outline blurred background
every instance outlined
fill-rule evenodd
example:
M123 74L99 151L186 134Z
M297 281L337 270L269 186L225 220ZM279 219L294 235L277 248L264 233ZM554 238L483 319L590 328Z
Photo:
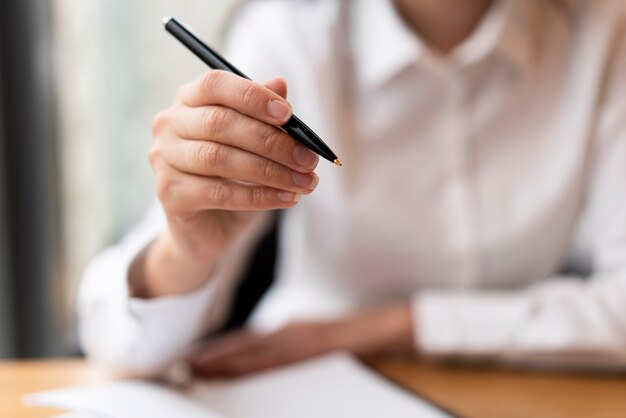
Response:
M93 255L122 236L123 232L136 222L154 197L152 174L146 157L151 141L150 125L153 115L170 103L178 86L207 70L200 62L164 32L161 21L163 16L172 15L185 22L207 41L219 47L229 19L240 0L88 0L1 0L0 9L0 358L61 356L77 353L74 307L77 284L84 266Z

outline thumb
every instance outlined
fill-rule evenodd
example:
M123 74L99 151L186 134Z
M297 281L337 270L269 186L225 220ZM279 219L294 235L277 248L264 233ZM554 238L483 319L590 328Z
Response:
M286 99L287 95L287 88L286 81L281 77L275 77L265 82L264 86L268 88L278 94L282 97Z

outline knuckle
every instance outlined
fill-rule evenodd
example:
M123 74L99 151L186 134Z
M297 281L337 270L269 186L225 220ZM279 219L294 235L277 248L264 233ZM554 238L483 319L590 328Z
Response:
M278 173L278 165L272 161L270 160L265 160L261 163L260 175L261 173L262 178L266 179L267 180L272 179L276 177Z
M215 143L207 142L200 146L196 157L198 162L203 165L209 167L214 167L220 164L224 160L225 156L223 149L223 147Z
M163 129L167 124L168 122L167 112L166 111L162 111L160 112L159 112L153 117L151 126L152 130L153 138L156 138L158 135Z
M261 98L261 94L257 85L252 82L246 82L240 91L240 99L243 106L248 106L253 103L257 102Z
M257 188L256 187L251 189L250 194L250 202L253 207L260 207L264 205L266 201L266 194L264 190L265 189Z
M223 72L216 70L210 70L204 74L201 78L200 83L200 88L204 91L210 91L216 88L220 83L223 77Z
M214 202L219 204L223 204L231 200L233 195L233 191L229 185L225 183L220 182L214 184L211 188L210 192Z
M207 133L209 137L217 137L225 131L232 121L231 117L231 113L226 109L222 107L216 107L205 110L203 114L203 124L205 132Z
M214 167L220 160L220 155L222 154L220 145L208 142L204 142L190 149L188 156L188 163L193 167L197 166L204 167Z
M160 147L155 144L154 144L150 149L148 153L148 159L152 167L155 168L158 161L160 161L161 157L161 151Z
M277 129L273 128L264 127L261 135L262 140L261 144L264 155L274 155L277 151L281 135Z

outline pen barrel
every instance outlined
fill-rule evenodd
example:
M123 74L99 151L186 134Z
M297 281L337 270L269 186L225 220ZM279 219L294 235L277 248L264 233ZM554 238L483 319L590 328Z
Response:
M227 71L244 78L249 79L246 75L225 59L203 42L179 22L172 18L165 23L165 29L177 39L201 60L206 64L213 69Z
M244 78L249 79L246 75L198 38L189 30L173 18L167 18L165 22L165 29L171 34L207 65L213 69L221 70L230 72ZM340 164L338 158L330 148L324 143L320 137L316 134L298 118L293 114L288 122L281 127L285 132L320 156L336 164Z
M332 162L338 158L329 147L313 131L296 116L294 114L287 123L281 126L283 130L295 139L322 157Z

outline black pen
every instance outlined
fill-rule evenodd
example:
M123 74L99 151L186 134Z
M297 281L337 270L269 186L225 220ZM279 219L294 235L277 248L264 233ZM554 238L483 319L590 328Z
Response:
M216 52L204 43L186 28L173 18L165 17L163 20L166 30L171 34L211 68L230 72L247 79L250 79ZM291 118L281 127L285 132L304 145L322 157L330 161L341 167L341 162L335 154L323 141L320 137L316 134L298 118L292 114Z

